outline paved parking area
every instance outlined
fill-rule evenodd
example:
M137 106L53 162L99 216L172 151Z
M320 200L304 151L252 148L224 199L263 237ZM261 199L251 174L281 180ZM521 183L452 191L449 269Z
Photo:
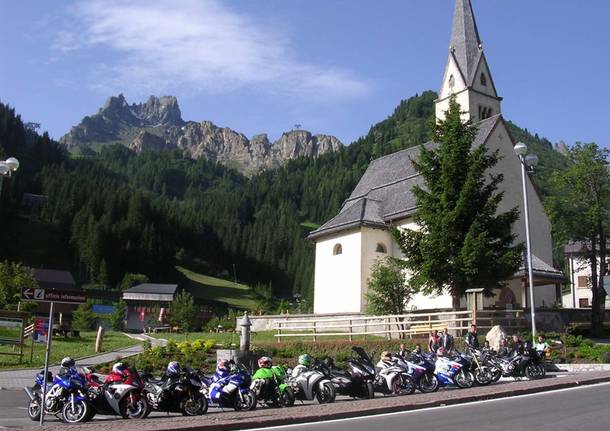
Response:
M598 372L551 377L536 381L503 382L485 387L476 387L464 390L452 389L444 389L432 394L417 394L400 397L382 397L371 400L350 400L345 397L340 397L335 404L319 405L298 404L291 408L283 409L259 408L251 412L220 411L212 408L208 414L198 417L186 417L156 413L148 419L141 421L115 420L111 417L99 417L91 423L79 425L77 429L85 431L140 431L173 430L232 430L266 426L278 426L288 424L299 423L408 410L467 402L478 400L505 397L527 393L538 392L606 381L610 381L610 372ZM17 400L17 393L13 397L2 397L0 404L0 426L27 427L34 429L41 429L25 418L24 404ZM74 427L51 419L43 429L57 431L74 431ZM10 422L22 414L22 419Z

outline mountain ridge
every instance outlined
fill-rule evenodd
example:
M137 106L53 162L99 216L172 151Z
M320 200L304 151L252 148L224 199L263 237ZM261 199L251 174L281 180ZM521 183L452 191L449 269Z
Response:
M344 146L340 140L331 135L315 134L305 130L293 130L283 133L279 139L272 143L266 134L258 134L249 139L243 134L228 127L220 127L209 121L184 121L176 96L150 96L146 102L129 104L123 95L119 94L108 99L95 115L86 116L66 134L59 139L69 150L84 153L90 152L91 147L114 143L122 143L137 152L146 151L157 151L180 150L190 157L197 159L201 157L236 168L247 175L251 175L266 169L275 169L288 160L301 157L317 157L323 154L337 151Z

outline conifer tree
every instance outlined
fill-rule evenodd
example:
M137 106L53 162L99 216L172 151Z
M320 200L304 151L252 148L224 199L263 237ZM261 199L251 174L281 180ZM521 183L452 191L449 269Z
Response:
M419 208L414 218L420 229L393 230L393 234L406 258L405 264L412 277L410 281L413 287L428 294L438 294L448 291L452 296L454 310L459 308L461 298L468 288L483 288L485 295L491 295L494 289L500 288L519 268L522 258L522 244L514 244L515 236L512 232L512 226L519 216L517 207L505 213L496 212L504 194L497 189L503 179L502 175L491 171L500 158L498 152L489 152L485 145L474 145L477 128L470 120L462 122L460 106L453 97L445 118L434 125L434 140L439 146L431 149L421 147L419 159L413 161L415 169L423 178L423 185L412 188Z

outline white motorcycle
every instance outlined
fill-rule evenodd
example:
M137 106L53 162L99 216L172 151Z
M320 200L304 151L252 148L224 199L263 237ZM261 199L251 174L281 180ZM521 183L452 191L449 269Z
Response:
M291 371L288 382L294 391L296 400L307 400L311 401L315 398L320 404L331 403L335 401L336 395L336 391L334 386L330 379L314 367L314 369L299 372Z

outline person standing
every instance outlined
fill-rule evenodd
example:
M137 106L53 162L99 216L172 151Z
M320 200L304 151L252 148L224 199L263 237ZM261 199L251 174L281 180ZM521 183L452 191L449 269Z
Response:
M438 330L433 330L430 334L429 340L428 343L429 351L433 353L437 353L436 352L440 346L440 338L438 334Z
M479 350L480 347L478 337L477 328L475 324L472 324L470 328L466 337L466 343L468 347Z
M442 347L448 352L452 352L454 349L454 337L448 332L448 328L444 328L443 332L441 334L441 347Z

